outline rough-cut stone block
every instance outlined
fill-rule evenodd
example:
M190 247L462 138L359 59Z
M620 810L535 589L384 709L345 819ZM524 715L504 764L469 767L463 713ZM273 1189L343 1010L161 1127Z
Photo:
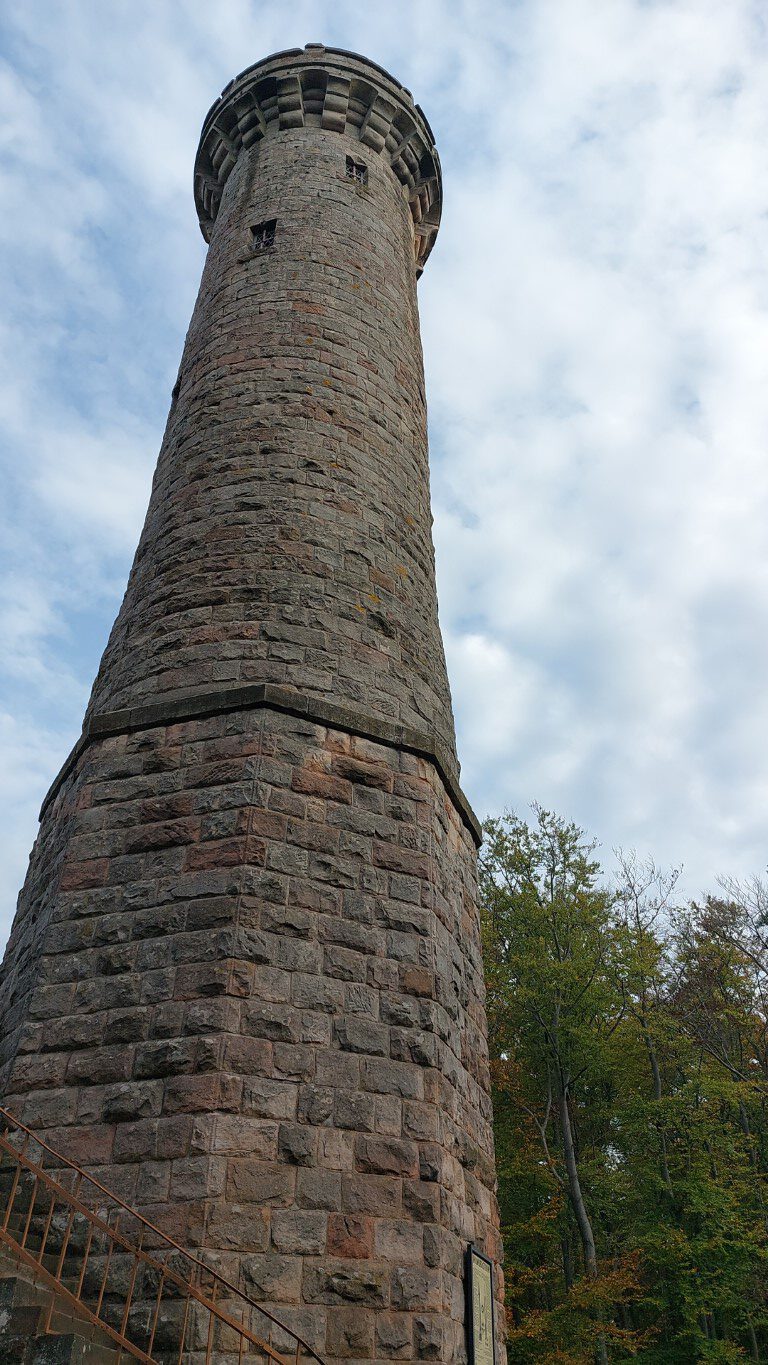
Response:
M328 1219L327 1230L327 1251L330 1256L345 1258L367 1259L372 1255L374 1240L374 1223L371 1218L348 1214L331 1213Z
M312 1129L296 1125L281 1124L278 1133L278 1154L283 1161L299 1166L314 1166L317 1160L318 1134Z
M419 1173L419 1149L415 1143L387 1137L360 1135L355 1142L355 1162L358 1170L379 1174L394 1174L400 1176L413 1178Z
M374 1354L374 1331L376 1314L358 1307L353 1308L338 1308L330 1315L326 1349L334 1357L340 1360L355 1359L359 1360L371 1358Z
M328 1258L321 1266L309 1261L304 1270L303 1292L306 1302L339 1305L356 1305L373 1308L386 1306L389 1301L389 1290L388 1275L386 1271L359 1261L350 1262Z
M326 1215L321 1212L311 1212L299 1210L275 1210L272 1215L271 1224L272 1241L276 1250L280 1252L307 1255L321 1255L326 1249Z
M291 1204L295 1187L295 1169L278 1162L267 1163L255 1161L249 1158L238 1158L230 1160L227 1172L226 1189L227 1200L265 1205L276 1204L280 1207Z
M270 1253L244 1256L241 1261L244 1289L257 1302L290 1303L299 1303L301 1298L302 1261L294 1257Z

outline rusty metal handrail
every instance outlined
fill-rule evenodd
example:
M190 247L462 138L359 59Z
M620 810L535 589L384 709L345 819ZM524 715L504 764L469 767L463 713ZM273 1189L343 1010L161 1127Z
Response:
M3 1166L2 1153L11 1158L13 1177L4 1208L0 1204L0 1244L4 1244L75 1311L103 1331L132 1357L154 1365L153 1350L165 1285L174 1285L180 1297L186 1299L177 1357L178 1365L182 1363L192 1302L209 1315L204 1361L210 1362L217 1324L235 1334L238 1365L253 1346L276 1365L289 1365L287 1358L216 1301L219 1297L234 1296L249 1319L255 1311L295 1342L294 1365L299 1365L303 1353L318 1365L325 1362L303 1338L266 1308L258 1304L210 1266L188 1252L119 1197L25 1126L8 1110L0 1106L0 1122L24 1135L18 1148L0 1128L0 1173ZM140 1265L155 1273L158 1283L147 1351L127 1334L135 1287ZM127 1295L123 1296L119 1328L105 1318L105 1293L116 1248L132 1258L133 1266ZM77 1217L85 1220L88 1229L75 1292L62 1282L74 1224ZM94 1308L84 1298L89 1258L98 1234L105 1242L106 1263ZM65 1168L75 1175L71 1191L26 1153L30 1142L53 1158L58 1168ZM18 1238L8 1230L24 1172L33 1178L28 1206L19 1211L25 1222ZM54 1272L44 1264L57 1205L67 1214ZM42 1208L45 1220L37 1252L30 1251L30 1234L41 1185L50 1202ZM182 1258L192 1270L187 1279L160 1257L163 1252ZM138 1246L120 1230L120 1222L126 1215L140 1226ZM92 1209L81 1197L83 1182L103 1196ZM163 1245L154 1255L143 1248L145 1234ZM114 1225L98 1211L111 1206L117 1210ZM44 1330L50 1331L56 1304L51 1299ZM197 1286L206 1277L213 1284L209 1295Z

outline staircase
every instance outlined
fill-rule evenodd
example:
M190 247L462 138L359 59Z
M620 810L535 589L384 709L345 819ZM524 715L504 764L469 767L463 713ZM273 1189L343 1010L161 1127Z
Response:
M95 1365L118 1365L119 1351L104 1333L75 1313L56 1305L56 1296L52 1290L36 1282L31 1272L19 1264L10 1252L3 1250L0 1254L0 1365Z
M123 1357L133 1357L153 1365L209 1365L214 1355L217 1365L281 1365L324 1364L311 1347L265 1308L260 1307L201 1260L192 1256L86 1173L42 1141L4 1109L0 1109L0 1365L119 1365Z

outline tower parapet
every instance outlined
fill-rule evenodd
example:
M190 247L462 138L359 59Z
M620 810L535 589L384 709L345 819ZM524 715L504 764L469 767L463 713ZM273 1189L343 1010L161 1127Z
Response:
M382 68L356 53L310 43L303 49L285 50L249 67L228 84L206 117L195 163L195 198L202 235L209 242L223 190L240 153L276 131L304 127L318 127L345 135L372 153L384 156L401 184L409 205L414 227L414 255L420 273L435 242L442 208L442 183L440 163L430 125L409 91Z

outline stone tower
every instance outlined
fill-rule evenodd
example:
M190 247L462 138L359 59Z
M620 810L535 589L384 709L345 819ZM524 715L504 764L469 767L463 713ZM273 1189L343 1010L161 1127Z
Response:
M430 126L407 90L371 61L313 44L256 63L227 87L206 118L194 172L199 223L210 248L176 383L148 511L127 590L98 674L80 739L49 793L0 981L5 1103L184 1244L204 1248L246 1291L305 1334L328 1361L464 1360L463 1252L470 1241L499 1260L484 1007L475 882L478 825L459 787L451 706L436 605L428 478L425 401L415 284L439 226L442 176Z

